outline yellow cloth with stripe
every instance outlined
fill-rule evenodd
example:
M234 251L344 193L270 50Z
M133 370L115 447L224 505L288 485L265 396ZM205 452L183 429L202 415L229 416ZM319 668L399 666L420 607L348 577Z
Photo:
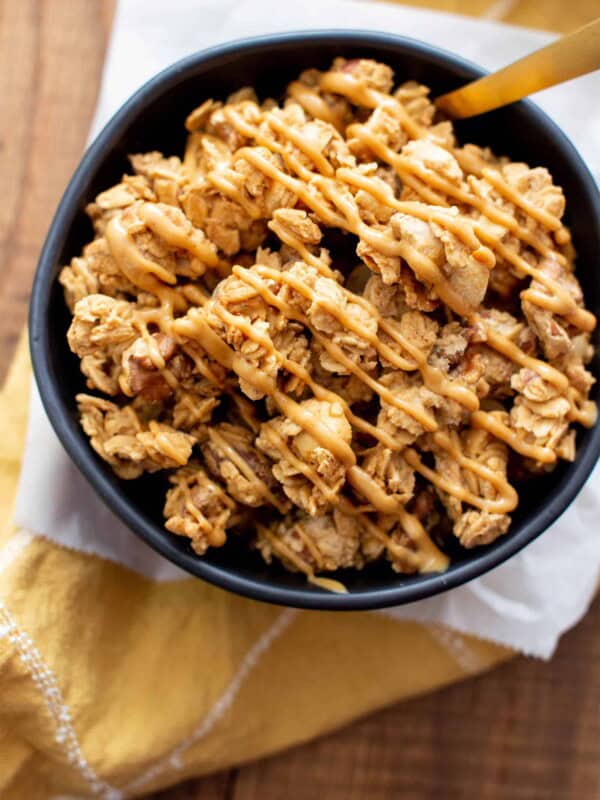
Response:
M140 796L156 788L272 753L330 730L372 710L483 671L513 655L510 650L434 626L400 622L380 614L306 612L266 605L237 597L195 579L157 584L110 562L67 549L13 528L10 521L26 427L30 368L26 342L22 341L0 399L0 490L2 521L0 541L0 796L5 800L41 800L55 796L119 798Z

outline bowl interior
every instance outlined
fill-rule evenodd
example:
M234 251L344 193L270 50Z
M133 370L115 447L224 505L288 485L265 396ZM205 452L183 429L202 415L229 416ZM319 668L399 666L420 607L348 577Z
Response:
M286 84L306 67L326 68L334 57L371 57L392 65L398 79L413 79L430 85L434 97L480 74L476 67L422 45L396 37L361 33L325 33L308 35L266 37L261 41L220 48L185 60L149 83L116 115L89 150L68 189L54 221L36 274L31 311L31 343L35 370L45 407L67 451L110 506L143 538L183 568L230 589L262 599L311 607L346 608L375 607L414 600L459 584L501 562L546 528L571 500L597 458L600 441L597 430L578 432L578 459L575 465L561 464L554 472L530 485L513 517L511 532L494 545L468 552L457 548L452 565L444 576L398 576L384 563L359 571L348 570L341 577L351 593L347 596L330 595L306 584L303 576L286 572L275 564L268 567L241 542L230 541L224 549L211 551L202 559L194 556L186 541L163 530L161 511L165 488L164 478L152 475L133 482L120 481L93 452L78 425L74 395L86 389L76 360L67 347L66 334L70 319L56 277L60 267L76 255L93 234L83 208L100 191L118 182L129 169L127 154L157 149L166 154L182 154L185 139L184 120L189 111L208 97L221 98L244 85L253 85L261 97L279 97ZM571 227L578 256L578 272L589 308L600 315L600 284L594 272L600 245L600 214L595 186L569 142L539 110L529 103L521 103L456 125L460 141L491 146L496 152L535 165L547 166L567 196L566 223Z

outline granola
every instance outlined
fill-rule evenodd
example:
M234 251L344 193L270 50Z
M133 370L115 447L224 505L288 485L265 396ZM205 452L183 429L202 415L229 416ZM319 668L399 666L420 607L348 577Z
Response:
M444 571L449 541L466 548L489 544L507 532L519 498L513 482L530 479L576 457L577 425L593 426L597 408L591 400L594 316L586 309L567 228L561 223L566 199L547 169L510 161L474 144L457 145L452 124L437 113L426 86L410 80L396 85L391 67L366 59L336 59L329 71L307 70L288 86L281 102L260 98L247 86L223 101L207 100L187 116L188 140L182 157L154 152L131 155L131 171L87 206L95 236L58 276L72 317L67 340L81 367L89 393L76 396L82 426L99 456L124 480L162 471L166 477L165 527L187 539L198 556L237 535L270 563L274 560L329 590L344 590L324 574L385 559L397 573Z

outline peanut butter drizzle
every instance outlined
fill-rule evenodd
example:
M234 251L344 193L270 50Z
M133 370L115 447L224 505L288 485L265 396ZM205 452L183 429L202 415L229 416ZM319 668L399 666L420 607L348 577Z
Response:
M205 363L201 357L192 350L188 348L187 350L184 345L183 349L184 353L193 360L195 367L202 376L210 383L225 392L226 388L218 377L213 371L208 364Z
M292 192L327 225L348 230L344 217L339 214L328 204L315 184L309 184L284 172L261 154L249 147L237 151L237 156L243 158L273 180L280 183Z
M137 247L117 214L108 223L105 234L110 251L119 268L129 281L140 289L156 296L163 307L165 314L172 314L173 310L183 311L187 310L187 304L182 296L170 286L176 282L176 277L159 265L143 256Z
M421 193L428 202L446 205L447 201L442 196L430 191L427 184L443 190L447 194L465 204L472 205L491 221L506 227L519 238L545 256L552 255L563 265L567 262L563 255L552 249L520 225L516 219L490 202L446 180L432 171L417 164L387 147L362 125L353 124L346 133L359 138L373 150L380 159L390 164L405 183ZM497 238L485 233L480 225L474 223L474 230L480 239L487 242L498 251L498 246L502 247L502 256L514 266L548 286L552 293L560 298L560 313L566 316L572 324L584 330L594 330L595 318L588 310L578 308L572 298L556 281L546 278L541 271L529 265L511 249L501 245ZM321 88L327 91L334 91L347 97L356 104L374 108L387 99L386 107L390 109L403 107L397 99L365 87L356 79L346 74L331 72L321 75ZM537 208L506 182L497 170L484 168L480 174L509 200L553 232L558 243L563 244L569 240L568 232L559 220L544 210ZM407 133L416 139L427 132L412 121L413 125L402 125ZM420 182L408 181L410 171L419 176ZM395 115L402 120L408 115L404 108Z
M320 445L331 452L348 468L357 461L350 446L339 440L320 420L278 389L274 380L257 370L223 341L193 308L185 319L174 320L173 327L177 333L199 341L210 356L263 394L271 396L282 414L310 433Z
M339 507L345 514L359 518L362 526L375 538L382 542L389 554L399 559L404 558L409 565L418 568L421 554L417 551L410 550L404 546L397 543L380 527L378 523L371 520L363 510L354 504L346 497L342 496L339 503ZM398 519L403 510L407 516L412 516L405 512L402 506L393 516ZM427 532L425 532L426 539L429 539ZM422 543L427 546L425 538ZM443 571L444 567L439 570Z
M417 452L411 448L407 448L403 454L405 459L410 466L435 486L448 494L481 510L491 513L508 513L516 508L518 498L514 489L511 485L505 482L504 493L500 492L498 498L493 500L480 497L459 484L449 480L425 465L421 460ZM478 463L461 455L461 466L467 469L473 469L473 465ZM458 452L453 448L453 452Z
M448 206L431 207L417 201L403 201L396 199L390 186L381 180L370 178L349 168L341 168L337 170L336 176L344 182L366 191L381 203L403 213L428 222L434 222L446 228L473 251L473 256L480 262L492 269L496 263L492 252L487 248L482 248L479 239L475 236L472 222L452 213Z
M229 273L228 265L219 258L213 245L205 239L201 231L193 229L189 231L184 230L169 218L168 214L159 205L152 203L143 203L138 210L139 217L151 231L173 248L183 249L199 259L202 263L216 269L223 277Z
M435 545L417 519L406 511L402 505L389 503L390 498L382 492L385 499L383 504L399 521L417 548L416 553L397 544L374 522L342 495L332 496L332 490L322 479L314 468L297 458L280 435L271 429L267 434L288 462L316 486L330 502L344 512L359 517L362 525L375 537L383 542L390 553L395 556L404 558L421 572L442 571L447 568L448 559ZM372 492L373 481L361 470L356 467L349 470L355 480L353 484L357 489L362 479L365 483L368 491Z
M249 198L242 192L244 184L242 176L237 174L232 170L228 168L208 173L207 180L222 194L236 201L248 214L254 220L261 218L261 210L256 201Z
M449 559L435 544L416 516L408 512L404 506L400 506L393 516L398 521L416 549L413 550L396 542L381 528L347 499L343 497L340 503L340 509L345 513L359 517L364 528L375 538L382 542L391 556L415 568L421 573L430 572L441 572L447 570Z
M226 454L227 457L237 468L259 493L263 497L281 513L285 513L286 509L279 499L274 495L264 481L261 479L247 462L227 440L220 432L213 428L209 427L208 432L209 439Z
M525 354L510 338L498 333L478 315L473 315L470 322L483 325L486 332L486 344L519 366L530 369L562 392L567 392L567 398L571 404L571 414L573 418L585 425L589 418L587 414L579 415L575 406L573 397L570 392L568 378L558 370L545 362ZM470 417L472 425L486 430L497 438L501 440L515 451L526 457L545 463L553 463L557 460L554 452L549 448L529 443L518 437L512 429L506 425L493 414L480 411Z
M294 145L313 162L320 174L313 173L279 143L247 123L233 109L227 119L246 136L281 156L284 164L304 180L289 175L252 148L243 148L236 153L269 177L287 187L325 223L350 231L386 255L398 255L408 262L419 279L434 286L446 304L465 317L467 308L459 297L454 296L438 266L405 243L392 239L362 222L354 197L342 191L343 183L358 185L402 213L443 225L473 250L473 257L490 267L495 263L490 250L478 242L487 244L513 266L543 284L553 294L549 295L529 289L525 299L565 316L584 330L591 330L596 322L592 314L578 307L568 292L472 221L468 223L447 212L447 198L430 190L428 184L475 208L492 221L504 226L535 249L564 263L566 259L520 226L513 217L486 201L393 153L361 126L354 126L357 134L371 144L379 157L393 166L407 185L411 185L430 202L438 202L438 209L428 209L417 203L399 201L383 188L385 184L342 168L332 177L333 169L321 152L289 129L285 122L272 113L264 115L270 127ZM447 384L473 413L472 425L485 429L522 454L548 464L557 458L551 449L526 443L494 415L477 410L477 399L466 387L453 385L442 373L433 372L420 350L398 339L399 334L389 322L378 319L378 325L414 358L426 384L435 391L448 394ZM436 444L457 459L464 469L492 483L500 496L495 500L483 499L428 469L413 450L406 450L407 462L439 488L483 510L504 513L516 506L516 492L502 476L464 456L446 434L434 433ZM358 84L351 76L330 72L333 83L322 82L322 88L346 95L355 103L369 107L384 103L413 138L422 135L422 131L397 100ZM563 392L569 385L565 375L544 362L528 356L509 339L493 332L486 324L489 345L519 365L531 368ZM398 515L397 503L391 512L390 497L345 453L348 481L379 510ZM564 231L559 220L530 204L509 186L498 173L484 169L479 172L503 195L554 233ZM241 177L228 169L217 176L212 172L208 179L256 218L261 214L255 203L242 195ZM265 393L272 396L282 412L314 435L314 416L303 414L304 409L274 388L273 382ZM273 219L269 226L310 264L329 277L334 274L327 264ZM372 379L342 353L331 350L332 343L320 337L331 354L353 372L387 400L377 387L367 382ZM254 386L238 356L225 345L229 352L224 361L213 352L212 356ZM354 326L354 332L373 345L381 355L392 363L399 358L389 347L385 353L364 328ZM572 417L590 419L591 411L576 408L576 399L571 392ZM307 381L316 396L338 396L314 383L306 372ZM327 303L325 308L351 330L353 322ZM323 429L314 438L337 455ZM261 268L262 275L279 281L284 273L269 274L268 268ZM297 369L285 358L281 364L297 374L304 368ZM352 301L365 305L367 301L352 294ZM269 289L252 284L266 299L264 291ZM348 406L342 401L349 418L354 417ZM302 292L305 285L293 287ZM243 271L235 268L239 278ZM411 180L414 172L419 180Z
M351 126L353 133L358 136L375 152L378 157L391 165L402 180L422 196L426 202L447 206L447 202L444 196L432 192L422 181L441 188L448 195L453 197L462 203L472 205L491 221L506 227L526 243L533 247L546 257L554 257L561 265L566 263L564 256L546 245L520 226L512 216L500 210L491 203L456 186L435 173L395 153L378 140L372 133L360 126L360 131ZM554 280L548 277L539 269L531 265L513 249L503 244L498 237L491 234L478 221L472 221L472 228L477 237L521 273L524 273L544 284L556 299L554 310L567 318L573 324L583 330L590 331L595 328L595 316L585 309L579 308L571 295ZM410 180L410 170L419 177L419 181ZM401 201L389 204L401 211ZM544 301L535 300L541 307L548 307ZM366 183L361 187L369 191L371 187Z
M346 476L348 481L352 486L358 492L375 508L382 513L396 515L402 506L396 498L389 496L361 467L355 466L347 471Z
M333 166L323 154L318 146L307 140L304 136L293 129L287 123L272 112L266 115L267 122L275 131L283 136L296 147L313 162L320 174L327 177L333 177L335 173Z
M319 174L312 173L291 156L280 143L267 136L257 128L243 119L234 109L224 111L228 120L241 134L280 155L288 167L298 174L301 180L285 173L250 148L243 148L236 154L243 157L272 179L281 183L293 192L328 224L337 225L355 234L386 255L398 255L405 259L417 276L424 282L431 283L440 296L452 309L464 316L468 309L459 293L455 292L435 262L406 243L393 239L363 222L353 197L340 191L339 181L331 177L332 167L319 150L293 131L290 126L270 111L263 116L266 121L306 154L320 170ZM425 210L425 217L430 219L432 212L437 223L449 228L466 243L477 244L473 256L491 268L494 262L493 254L476 240L469 223L464 220L458 220L451 215ZM232 170L221 171L208 174L208 179L226 195L237 202L254 218L260 215L255 202L250 200L244 195L239 178ZM308 186L317 188L345 217L332 222L330 208L322 203L320 198L308 190Z
M472 315L470 323L483 325L486 335L486 344L519 366L527 368L535 372L542 378L562 391L566 391L569 385L569 381L565 374L561 372L551 365L536 358L529 356L509 338L497 332L479 315Z
M183 486L185 502L184 502L185 508L196 521L204 534L207 538L209 545L213 547L219 547L224 545L226 540L226 535L224 530L219 530L218 526L210 524L200 509L197 508L192 498L190 489L188 485L184 484ZM231 511L235 509L235 503L219 485L211 481L210 486L215 489L220 499L227 508Z
M377 323L378 327L387 334L409 354L413 362L401 357L391 348L380 340L376 333L372 333L346 314L336 304L316 296L314 292L308 285L285 272L280 272L264 266L258 266L257 271L261 276L288 285L312 303L317 303L336 319L345 329L350 330L373 347L379 355L401 370L410 371L416 368L421 372L425 385L440 394L450 397L471 410L478 408L478 401L476 395L465 387L459 385L446 378L440 370L428 364L425 355L398 331L394 324L383 320L373 305L364 298L354 294L343 287L339 287L349 300L361 306ZM384 387L365 373L336 346L312 327L303 314L301 321L310 328L313 334L336 360L341 360L345 367L351 371L390 404L394 405L412 416L428 430L435 430L437 426L430 415L417 411L409 405L397 406L398 400ZM267 290L238 268L233 268L236 276L254 286L269 303L274 293L263 294L263 288ZM280 309L291 318L297 318L297 312L287 305Z
M442 572L448 568L449 558L437 548L427 532L416 517L408 512L403 506L394 515L395 519L415 546L415 550L400 544L378 526L365 516L363 520L364 527L373 537L381 540L393 560L397 560L421 573Z
M415 249L405 242L395 240L363 222L353 197L340 191L340 176L346 171L338 170L335 178L311 172L303 165L291 162L291 157L280 143L266 136L259 129L242 119L238 113L232 110L227 113L227 119L240 133L281 156L288 167L299 175L300 180L282 171L250 148L244 148L237 152L269 177L280 182L293 192L327 224L338 226L355 234L384 254L404 258L419 278L426 283L431 283L442 299L459 314L466 315L468 308L461 296L455 292L435 262ZM494 263L493 254L486 247L482 247L474 236L470 222L458 219L439 209L421 209L417 214L422 218L431 219L450 230L467 244L476 246L472 256L491 268ZM254 216L258 213L255 204L247 199L231 180L224 178L222 172L209 174L209 179ZM295 143L302 141L285 123L273 114L265 114L266 120ZM302 149L318 167L324 161L328 163L319 151L303 142ZM323 196L343 213L343 218L333 219L331 208L322 202ZM401 209L410 214L418 204L405 204ZM320 195L315 195L314 188L320 191Z
M514 433L506 426L501 423L497 420L487 420L488 415L481 413L478 418L479 425L484 426L512 447L522 453L534 458L540 454L546 463L548 459L548 452L547 448L541 448L534 445L529 445L518 439ZM352 365L352 371L364 380L367 376L367 383L371 381L365 373L361 374L357 372L356 366L342 354L342 361L345 361L346 366ZM406 411L414 417L414 412L409 406ZM380 508L383 499L380 496L377 500ZM331 343L327 343L327 345L331 353ZM435 428L424 426L430 430L435 430ZM534 365L534 360L531 360L530 366ZM523 353L521 359L527 358ZM436 387L439 393L440 386ZM538 363L543 365L543 361ZM495 339L496 343L500 340Z
M521 438L510 428L495 416L493 412L489 413L478 411L471 415L471 425L476 428L482 428L504 442L516 452L541 463L551 464L556 462L557 457L553 450L549 448L533 444L527 443Z
M417 177L420 181L412 185L418 192L421 182L432 185L444 193L441 198L447 206L446 195L452 197L463 204L472 206L490 221L507 228L519 239L530 246L544 256L554 255L563 264L567 263L565 257L550 247L525 228L508 212L497 206L493 203L466 189L453 183L432 170L400 154L394 154L390 151L395 156L393 165L400 172L407 173ZM476 232L479 227L475 220L474 224ZM362 132L357 133L361 136Z
M342 121L334 111L315 90L304 84L298 81L294 81L288 85L287 92L298 104L314 118L320 119L333 125L337 129L342 133L344 127Z
M293 564L298 570L306 575L308 582L326 590L336 593L347 593L346 587L339 581L332 579L315 576L312 566L306 562L296 553L264 526L258 525L257 529L269 542L274 551L277 552Z
M510 428L484 412L480 412L477 418L479 427L483 427L491 433L522 454L534 459L540 458L544 463L548 463L549 453L556 460L552 450L529 444L518 438ZM486 326L490 345L495 347L521 365L531 368L541 368L543 377L565 389L567 382L564 375L545 363L526 355L508 339L492 331L490 326ZM289 317L291 315L310 328L308 321L296 314L285 304L281 303L267 287L261 285L245 270L235 267L234 272L237 277L254 286L264 299L274 304ZM385 493L379 494L364 482L364 476L356 472L348 476L349 481L382 512L386 507L389 513L393 513L391 506L385 499ZM312 293L307 293L307 287L291 280L287 273L281 273L261 266L258 271L264 276L276 281L284 280L309 299L314 300ZM331 352L331 344L323 337L319 337L322 345L329 348L329 352L339 361L339 354ZM345 318L341 319L337 308L330 313L335 313L342 324L351 329ZM347 368L355 367L351 360L344 356L343 362ZM366 307L372 308L370 304L362 298L352 295L354 301L363 301ZM505 480L502 485L509 495L513 488ZM409 406L408 413L422 423L415 413L416 409ZM389 356L379 343L377 348L380 355ZM412 347L418 354L420 360L425 361L423 354L416 348ZM392 449L400 451L403 447L396 442ZM464 467L469 470L475 462L467 462ZM433 386L430 375L429 386L435 391L437 387ZM357 369L353 369L354 374L362 378ZM373 388L371 378L366 383ZM381 438L377 431L376 438L381 442ZM444 446L440 439L437 446ZM361 334L362 328L354 332ZM437 427L425 429L434 431ZM474 411L478 406L468 409ZM372 493L367 494L364 487ZM350 411L346 405L345 411ZM403 339L401 346L405 344Z
M424 527L416 516L407 512L403 506L397 513L397 517L402 527L409 537L419 550L420 559L419 568L419 572L440 572L445 571L448 567L450 559L435 545Z
M343 583L334 579L313 575L307 577L308 582L327 591L340 594L347 594L348 590Z
M590 400L585 400L580 392L571 386L568 391L568 398L571 403L571 409L568 416L571 421L575 421L589 428L593 426L596 422L598 417L598 408L595 402Z
M502 178L497 170L487 168L482 170L482 175L497 191L511 202L548 229L554 232L564 228L560 220L545 210L539 208L530 202Z
M272 379L256 370L242 357L233 350L212 330L203 317L202 309L191 309L185 317L173 321L172 326L176 334L198 342L212 359L233 372L265 395L272 395L275 390L275 383Z
M286 395L276 389L268 393L275 401L280 411L312 436L324 447L336 455L346 468L348 481L378 510L385 513L395 513L399 507L399 503L385 493L371 477L355 464L355 457L351 448L329 434L327 427L321 424L315 417ZM308 376L304 368L285 358L277 351L269 337L253 329L247 320L240 319L223 309L214 306L212 310L225 321L238 327L247 337L261 345L268 352L275 356L282 366L303 379ZM327 394L327 399L334 397L351 420L356 420L346 402L333 393L320 387L322 392L315 392L315 396ZM245 376L233 365L241 358L225 344L230 353L228 363L221 362L241 377ZM179 333L183 333L186 320L178 320L174 324ZM218 355L210 350L210 342L203 345L215 359L219 360ZM405 407L413 414L417 411L408 404L402 403L402 411ZM313 470L305 475L315 483L315 474ZM398 404L398 399L386 390L391 400ZM242 372L246 372L249 365L245 362ZM395 443L395 449L401 449L402 445ZM341 350L333 355L339 357ZM312 386L316 388L316 384L311 380ZM437 424L432 420L435 430Z
M394 498L389 497L360 467L354 466L346 472L349 483L379 511L392 514L397 512L399 505ZM472 460L460 455L461 466L493 484L500 494L505 496L509 501L517 495L506 480ZM291 308L245 270L235 267L234 274L255 288L266 301L275 304L288 318L298 319L299 315ZM270 338L253 330L251 325L245 320L240 320L225 310L214 308L218 315L228 323L238 327L247 336L258 343L277 357L277 352L273 346ZM314 300L314 296L310 288L298 281L293 280L289 274L261 267L259 271L270 279L286 282L309 299ZM345 356L343 362L348 369L354 366L353 372L387 401L387 396L380 391L383 387L377 388L378 382L371 379ZM458 451L445 434L439 432L433 435L437 445L448 452L455 458L459 458ZM428 414L419 415L419 409L403 403L401 407L407 405L411 416L422 424L422 419L427 420ZM302 369L297 371L293 363L280 356L279 360L285 368L301 376ZM342 407L349 418L350 409L342 399ZM432 419L434 428L424 426L426 430L437 430L437 423ZM393 450L401 450L403 446L396 442ZM343 318L338 317L341 323L352 329ZM324 337L317 338L324 345L328 340ZM331 352L334 358L339 359L340 353ZM398 399L392 395L395 404L398 408ZM310 327L305 318L301 318L302 322ZM336 314L341 313L336 308Z
M313 329L306 317L277 296L263 283L253 275L236 266L233 271L236 276L255 289L265 301L278 308L288 319L298 321L310 329L314 337L327 351L330 355L363 381L370 388L391 404L410 415L429 430L435 430L437 425L432 417L395 397L388 389L370 376L350 359L339 347ZM250 338L260 344L278 359L279 363L287 370L298 377L309 386L317 398L335 402L341 402L348 418L352 422L356 419L343 399L333 392L322 387L311 378L310 374L304 367L284 357L274 348L270 337L255 331L249 323L219 308L213 308L214 312L229 323L239 328ZM370 426L362 429L368 432L374 429ZM278 278L285 274L276 272Z
M526 260L506 246L498 242L495 246L496 251L520 273L526 274L546 287L551 294L550 296L529 288L525 291L530 292L532 301L543 308L549 308L551 303L555 304L553 310L563 316L572 324L583 331L590 332L595 329L596 321L595 316L587 310L578 306L572 296L555 281L547 276L543 271L530 265ZM482 241L491 238L485 231L481 231Z
M288 462L296 469L323 494L329 503L335 506L339 504L341 499L339 495L324 481L318 473L315 468L298 458L281 435L271 428L264 428L263 433L277 448Z
M417 277L423 282L431 285L441 299L458 314L465 316L469 309L462 296L454 290L435 261L411 246L406 241L392 239L387 233L375 229L365 223L361 219L357 205L352 195L341 192L338 185L325 184L321 182L321 187L324 193L333 204L341 210L345 218L344 228L369 244L380 253L391 256L399 256L407 262Z
M310 553L316 564L319 569L322 569L323 565L323 557L313 540L310 537L300 523L296 523L294 529Z
M317 399L341 405L348 420L352 426L376 439L392 450L399 450L404 447L383 431L379 431L376 427L361 418L354 415L343 397L315 382L308 370L300 364L284 357L279 351L272 347L272 343L253 330L246 324L243 329L248 332L248 336L261 345L266 344L267 350L273 354L282 368L299 379L308 386ZM273 305L283 311L288 306L273 294L250 274L242 276L244 280L263 292L265 298ZM337 358L341 350L333 345L332 355ZM304 323L305 317L299 314L293 318ZM222 315L224 310L219 310L217 315ZM237 267L233 269L239 270L241 268ZM236 317L234 324L238 322Z
M209 297L199 286L192 284L186 284L181 287L182 293L187 300L194 305L199 306L205 305Z
M176 284L176 276L171 273L160 265L143 256L136 246L119 216L115 215L108 223L106 231L106 239L113 256L124 273L135 285L144 290L154 293L155 279L151 276L155 276L163 283L171 285Z
M193 131L188 134L184 151L184 155L182 163L185 172L192 180L196 178L198 171L196 153L199 145L204 137L209 135L198 131Z
M354 105L363 106L368 108L385 107L401 123L401 127L408 133L411 138L420 138L426 133L426 129L419 125L408 113L402 104L396 98L374 89L367 87L364 83L347 73L330 71L322 74L320 78L320 89L333 94L339 94L350 100Z
M485 327L488 337L487 344L520 366L526 366L563 391L568 387L568 380L565 375L545 362L526 355L523 351L507 338L497 333L479 317L472 315L470 321L477 319ZM530 289L522 293L522 299L527 299L557 313L563 313L570 322L577 322L584 330L593 329L596 319L587 310L578 308L568 292L559 287L561 294L552 296ZM419 213L419 203L397 201L390 187L381 181L377 182L346 168L339 169L336 175L348 183L368 192L379 201L401 212L407 213L425 220L427 215ZM520 270L541 281L550 290L556 289L556 283L539 271L534 269L521 257L492 237L477 225L476 229L481 239L495 246L498 253ZM511 430L497 421L493 425L494 430L502 433L502 439L508 444L515 440L507 435ZM533 458L537 450L520 441L521 452ZM576 410L572 410L573 417L585 424L592 417L588 414L579 415ZM552 253L555 258L560 256L542 244L541 249ZM439 221L431 214L431 221ZM462 239L469 245L468 239ZM440 391L429 384L432 389ZM312 262L317 260L314 256ZM375 142L380 143L373 137Z
M415 139L427 136L427 130L412 119L402 104L397 98L366 86L362 81L346 73L330 71L322 74L320 80L320 89L335 94L339 94L350 100L353 104L372 109L379 107L384 107L401 122L402 127L409 137ZM563 230L562 222L547 212L534 206L508 184L498 172L487 167L476 171L488 180L504 196L531 216L553 231ZM471 160L468 166L473 166ZM453 152L455 148L448 148Z
M237 151L237 156L242 157L273 180L278 181L292 192L327 225L340 228L355 234L384 255L403 257L422 281L432 284L442 300L455 311L464 316L469 310L461 295L454 290L434 261L403 241L394 240L384 233L373 228L362 221L352 196L345 196L336 182L323 176L315 176L310 185L284 172L261 154L250 148L243 148ZM248 204L244 195L228 182L223 192L246 208ZM222 181L214 172L209 174L210 181ZM333 210L323 198L342 211L342 215Z
M473 459L469 458L462 453L456 439L452 439L446 432L436 432L432 437L436 446L442 449L447 453L464 469L490 483L510 507L507 511L513 511L518 502L518 496L515 490L501 474Z
M237 131L249 139L281 156L287 168L298 175L304 181L308 181L313 174L295 155L278 142L247 121L234 108L224 107L223 112L224 116ZM240 177L232 170L225 170L226 174L230 177L231 186L242 186L235 181ZM263 113L263 119L273 127L277 119L272 112ZM260 211L257 206L253 204L252 209L257 218L261 216ZM323 161L327 162L319 152Z
M303 261L309 265L317 269L321 275L335 279L335 274L328 265L321 257L314 255L300 239L292 234L285 226L275 219L271 219L267 224L269 229L275 233L280 240L298 253Z
M521 292L520 296L522 301L528 301L534 303L540 307L549 311L560 314L565 309L560 298L550 295L535 289L529 288Z
M421 351L400 334L392 321L385 320L378 312L376 308L365 299L342 288L351 297L352 301L360 305L377 320L378 327L412 356L413 362L402 358L378 339L375 344L380 354L400 369L411 372L416 366L420 371L427 386L436 393L450 397L471 411L476 410L479 404L476 394L464 386L445 377L441 371L428 364ZM323 259L311 253L300 240L292 235L281 225L274 221L268 225L279 237L282 241L300 254L305 263L317 268L322 275L335 279L335 274ZM259 284L243 273L235 266L233 272L239 277L259 289ZM269 303L277 299L270 292ZM308 325L304 316L300 321ZM281 306L279 310L286 311Z
M361 524L379 539L383 541L390 552L397 556L405 554L405 548L395 544L388 535L352 504L347 498L335 494L312 467L296 457L282 437L274 431L270 430L267 435L276 445L287 461L317 487L332 505L337 506L343 511L360 517ZM376 494L379 501L375 506L380 510L403 519L411 517L402 506L384 493L367 474L356 466L347 472L347 477L354 487L372 495ZM435 571L445 569L447 565L441 565L445 557L434 545L425 530L422 536L415 538L415 544L422 547L429 555L425 565L420 563L419 554L408 551L413 559L411 566L424 567L421 571ZM438 559L431 559L433 551L438 554ZM379 490L379 494L373 490Z

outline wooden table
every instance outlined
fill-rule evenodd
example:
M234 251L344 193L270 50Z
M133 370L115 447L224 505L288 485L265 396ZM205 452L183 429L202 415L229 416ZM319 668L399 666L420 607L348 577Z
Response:
M563 639L554 660L549 664L519 658L488 675L374 715L339 732L276 757L213 777L194 781L157 795L166 800L281 800L313 800L391 800L395 798L434 800L599 800L600 791L600 602L596 602L585 620ZM0 270L0 377L4 376L26 316L29 290L38 252L58 199L81 153L94 105L112 14L112 2L104 0L0 0ZM600 13L599 0L422 0L413 4L563 31L579 26Z

